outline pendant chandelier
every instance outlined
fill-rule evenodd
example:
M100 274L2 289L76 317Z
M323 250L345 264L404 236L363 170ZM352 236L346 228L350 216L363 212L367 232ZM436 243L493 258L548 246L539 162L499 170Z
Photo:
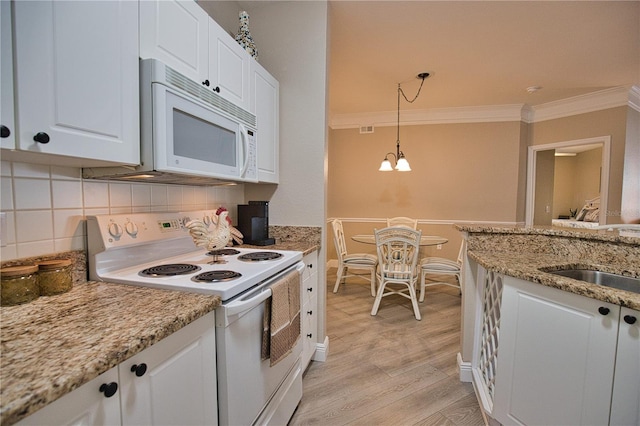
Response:
M407 102L412 103L418 98L424 81L431 74L424 72L417 75L417 78L421 79L421 84L415 96L412 100L409 100L402 89L400 83L398 83L397 96L397 130L396 153L388 152L385 156L380 166L379 171L393 171L394 169L400 171L411 171L409 163L404 154L400 149L400 140L399 136L400 124L400 95L402 95ZM392 167L389 157L390 155L394 157L395 167Z

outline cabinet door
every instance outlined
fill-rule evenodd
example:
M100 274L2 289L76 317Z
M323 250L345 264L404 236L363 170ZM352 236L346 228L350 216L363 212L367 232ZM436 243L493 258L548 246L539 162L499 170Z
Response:
M250 86L251 90L250 107L250 112L256 115L257 123L257 142L258 176L259 181L270 183L279 183L279 82L254 60L251 60L251 77Z
M302 368L304 370L312 358L316 350L317 334L318 309L317 304L318 282L317 273L317 251L304 256L305 269L303 272L302 290L301 331L303 341Z
M211 312L119 365L120 373L122 421L123 425L165 424L188 425L217 425L217 405L215 349L215 328L214 313Z
M609 419L615 351L618 326L619 306L510 277L505 277L502 302L493 416L503 424L550 425L607 424Z
M610 421L610 425L640 425L640 311L633 310L628 308L621 308L614 382Z
M209 16L195 1L189 0L141 0L140 5L140 57L144 59L155 58L193 80L202 83L208 78L208 34Z
M100 390L101 386L113 383L118 383L118 369L114 367L96 378L67 394L19 422L18 425L32 425L36 426L47 425L120 425L119 389L112 395L108 397Z
M18 149L25 151L118 163L135 164L139 163L139 116L137 27L138 23L138 11L137 2L122 0L97 2L53 1L21 1L13 3L15 14L14 27L18 116L19 122L17 139Z
M209 64L208 68L211 85L221 96L244 110L249 111L249 88L250 56L229 34L212 19L209 19Z
M0 148L15 149L15 123L14 108L13 85L12 33L11 18L11 3L3 0L0 4L0 49L1 55L0 68L0 75L1 111L0 123L2 126L2 134L0 140Z

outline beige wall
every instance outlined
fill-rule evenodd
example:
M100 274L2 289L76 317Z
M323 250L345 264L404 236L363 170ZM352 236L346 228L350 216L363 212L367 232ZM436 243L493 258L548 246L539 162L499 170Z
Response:
M525 164L526 150L525 126L518 122L497 123L445 124L402 126L400 131L401 147L412 167L412 172L378 172L380 163L388 151L395 151L396 127L376 127L374 134L360 134L358 129L331 130L329 141L327 200L328 217L348 218L345 234L372 232L374 227L381 227L383 218L395 216L410 216L425 222L421 227L424 233L448 236L452 241L439 253L455 259L461 235L451 225L457 221L487 221L512 223L523 220L524 190L525 183L522 168ZM335 252L331 246L327 258L335 259ZM363 251L368 248L359 245L353 248Z
M607 212L607 223L620 223L620 218L623 176L626 133L628 107L624 106L615 108L556 119L538 122L531 126L531 145L538 145L611 135L610 175L609 180Z
M625 157L622 200L621 210L623 223L640 223L640 112L628 107L627 134L625 149Z
M554 191L555 170L554 151L552 150L537 152L536 165L535 200L536 200L534 212L533 224L541 226L551 225Z
M401 128L401 147L412 167L412 172L381 172L377 170L386 152L395 151L396 129L392 127L377 127L374 134L359 134L357 129L333 130L330 135L329 149L328 216L335 217L385 218L391 216L409 216L427 220L471 220L515 222L517 217L520 144L520 123L481 123L477 124L465 124L405 126Z

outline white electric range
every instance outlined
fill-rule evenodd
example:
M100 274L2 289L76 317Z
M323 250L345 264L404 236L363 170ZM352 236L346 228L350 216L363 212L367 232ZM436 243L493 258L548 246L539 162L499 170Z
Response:
M302 397L301 342L300 338L288 356L272 367L268 360L261 360L262 334L266 301L271 297L270 286L294 269L299 273L300 283L303 268L302 252L294 251L229 247L211 252L196 246L185 225L190 219L199 219L212 229L215 210L160 213L143 213L87 216L89 278L93 280L219 296L223 302L216 312L216 364L218 395L218 421L219 425L286 424Z

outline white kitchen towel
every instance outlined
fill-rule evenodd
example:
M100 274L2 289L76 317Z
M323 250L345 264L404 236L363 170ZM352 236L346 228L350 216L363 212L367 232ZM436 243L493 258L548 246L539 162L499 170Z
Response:
M295 270L289 273L270 287L272 291L271 306L269 355L270 359L270 365L273 366L287 356L295 345L300 337L300 281L301 277L299 271Z

